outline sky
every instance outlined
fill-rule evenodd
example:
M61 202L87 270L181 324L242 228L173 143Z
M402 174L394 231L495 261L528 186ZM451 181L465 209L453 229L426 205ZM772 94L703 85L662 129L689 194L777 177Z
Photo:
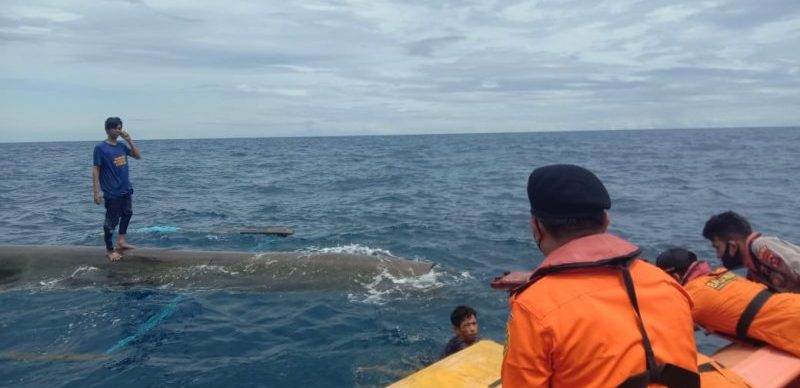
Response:
M797 0L611 1L369 0L300 1L3 0L0 6L0 142L86 140L103 139L105 117L120 116L135 139L412 134L670 128L791 126L800 125L800 4Z

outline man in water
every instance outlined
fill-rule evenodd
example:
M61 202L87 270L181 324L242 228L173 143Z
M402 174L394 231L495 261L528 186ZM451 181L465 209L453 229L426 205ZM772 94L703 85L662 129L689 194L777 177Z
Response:
M744 217L732 211L728 211L712 216L706 223L702 233L704 237L710 241L722 263L727 269L736 269L747 266L747 279L767 285L774 291L785 292L800 292L800 247L775 237L766 237L752 231L750 224Z
M126 242L127 228L132 215L132 199L133 189L129 178L128 155L138 160L142 157L140 152L129 134L123 130L123 124L121 119L117 117L109 117L105 123L106 139L95 146L94 150L92 174L94 202L99 205L101 201L105 202L106 213L103 227L105 244L107 252L106 257L111 261L119 261L123 256L115 250L112 241L112 235L115 228L119 225L119 236L117 242L117 246L120 250L136 248ZM117 141L119 137L123 138L128 145Z
M657 266L678 280L693 299L692 314L695 322L709 331L739 338L746 341L761 341L800 357L800 306L800 295L793 293L772 293L765 285L747 280L724 268L714 270L704 261L697 260L696 253L682 248L674 248L662 252L657 258Z
M639 258L640 248L607 232L610 220L607 210L611 205L609 194L600 179L587 169L572 165L552 165L534 169L528 180L528 195L531 207L530 225L536 242L545 259L533 273L528 283L514 290L509 301L511 309L508 324L502 371L503 387L598 387L661 385L699 388L700 379L697 373L696 350L690 298L677 282L659 269Z
M460 305L455 308L450 317L451 323L455 334L447 344L442 354L441 359L468 347L478 341L478 331L477 314L475 310L468 306Z

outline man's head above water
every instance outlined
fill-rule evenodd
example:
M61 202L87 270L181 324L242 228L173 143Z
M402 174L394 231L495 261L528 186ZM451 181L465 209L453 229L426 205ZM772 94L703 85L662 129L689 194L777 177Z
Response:
M451 321L455 334L468 344L472 344L478 338L478 331L477 314L475 310L468 306L460 305L455 308L451 314Z

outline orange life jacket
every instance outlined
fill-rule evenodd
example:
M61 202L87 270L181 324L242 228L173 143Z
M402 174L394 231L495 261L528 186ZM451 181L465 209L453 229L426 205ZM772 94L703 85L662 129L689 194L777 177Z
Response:
M697 323L710 331L743 338L761 341L800 357L800 303L800 294L790 293L780 293L770 294L765 285L748 280L722 268L712 272L708 270L689 277L684 287L693 299L692 315ZM746 325L741 321L749 307L752 310L753 301L764 295L768 296L760 307L751 312L750 322ZM698 262L698 268L706 264L703 262Z
M654 384L687 387L699 386L690 299L679 284L658 268L638 259L639 249L618 237L608 234L595 234L571 241L550 254L533 274L531 281L514 292L509 301L511 306L502 371L503 387L612 387L616 386L642 387Z

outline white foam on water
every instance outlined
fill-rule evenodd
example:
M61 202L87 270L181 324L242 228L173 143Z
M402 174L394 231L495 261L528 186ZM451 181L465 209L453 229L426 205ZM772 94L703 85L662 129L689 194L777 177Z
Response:
M183 276L187 279L194 276L198 275L215 274L223 274L227 275L232 276L238 275L240 272L232 270L227 267L219 265L215 265L201 264L202 265L189 266L178 270L179 274Z
M81 275L90 273L99 270L98 268L91 266L80 266L74 271L70 277L75 278L79 277Z
M347 245L323 248L315 247L308 247L300 252L319 253L334 253L355 254L373 256L395 256L389 251L384 249L367 247L359 244L349 244Z
M134 229L131 231L142 233L167 233L176 232L182 228L171 226L162 226L156 225L154 226L146 227Z
M253 265L257 264L268 265L279 262L278 261L278 260L270 258L269 253L265 252L261 253L258 253L253 256L249 261L248 265L253 264Z
M46 289L50 289L54 288L57 284L63 280L65 279L63 278L56 278L58 279L48 280L43 280L39 282L39 285L43 287L42 288Z
M270 259L266 258L266 252L257 254L247 261L247 263L242 269L243 272L250 274L254 273L260 270L273 264L278 263L278 260L274 259Z
M50 278L44 279L39 281L39 285L42 289L49 290L56 288L62 282L69 279L79 279L90 276L94 273L100 269L92 266L81 266L76 268L71 275L62 277L54 278Z
M433 269L427 273L418 276L398 277L391 274L385 267L380 274L375 275L371 281L367 283L362 283L354 281L362 285L366 293L348 293L347 297L350 302L367 304L382 305L390 301L405 299L410 292L424 292L434 290L442 287L446 284L441 280L442 274Z

